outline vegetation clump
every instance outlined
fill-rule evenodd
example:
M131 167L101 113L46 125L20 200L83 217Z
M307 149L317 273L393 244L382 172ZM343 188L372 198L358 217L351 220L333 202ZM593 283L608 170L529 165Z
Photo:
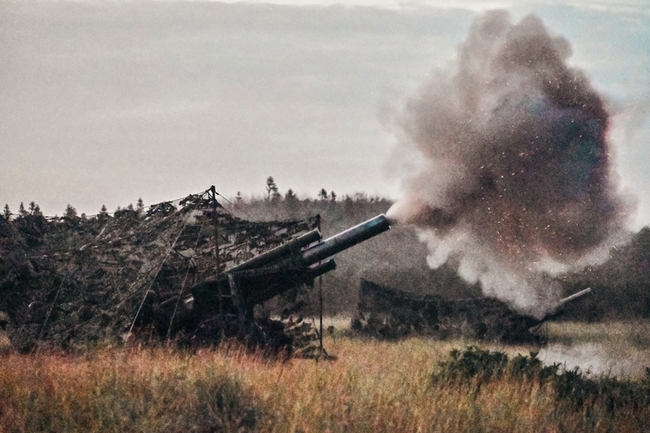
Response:
M545 366L537 356L539 352L530 352L528 356L519 354L509 359L507 354L496 351L485 350L474 346L469 346L462 350L454 349L450 352L450 359L438 362L439 370L432 374L432 383L436 385L447 384L454 386L471 386L478 392L487 383L508 380L533 383L552 392L557 402L575 410L603 410L610 414L616 411L635 411L650 404L650 368L646 368L645 375L640 381L620 380L615 377L592 377L588 371L584 372L578 367L568 370L558 363Z

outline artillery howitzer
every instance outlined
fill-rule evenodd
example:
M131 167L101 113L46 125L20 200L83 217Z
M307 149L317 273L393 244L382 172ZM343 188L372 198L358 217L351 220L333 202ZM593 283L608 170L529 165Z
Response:
M192 298L186 300L186 304L191 304L192 325L195 340L218 340L220 335L228 337L242 336L255 344L261 343L282 346L289 344L283 331L284 323L267 319L254 318L254 307L301 285L313 285L314 279L336 268L334 259L324 260L355 245L390 229L390 221L382 214L346 230L321 242L320 230L313 230L249 260L232 267L216 276L196 284L191 288Z
M413 334L434 336L438 338L449 338L467 336L481 340L491 340L509 343L543 342L544 336L535 331L544 323L561 315L566 305L590 293L591 289L585 289L560 300L554 311L541 318L516 313L504 303L496 299L488 298L473 298L453 300L434 295L418 296L363 280L360 289L360 299L357 315L352 322L353 330L382 339L399 339Z

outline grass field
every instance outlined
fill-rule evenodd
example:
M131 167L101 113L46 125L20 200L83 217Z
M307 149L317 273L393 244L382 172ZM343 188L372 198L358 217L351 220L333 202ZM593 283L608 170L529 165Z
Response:
M187 353L164 348L100 350L82 355L42 354L35 356L11 354L0 357L0 432L198 432L227 431L300 432L626 432L650 431L650 378L642 367L628 378L615 379L581 374L567 364L568 374L559 369L548 378L548 370L517 354L527 355L532 348L488 346L466 350L469 341L440 342L414 338L394 343L358 339L338 330L324 340L328 351L338 357L337 362L292 359L286 362L272 361L233 346ZM588 343L639 357L650 367L646 323L620 323L605 325L552 324L548 330L551 344L567 347ZM507 365L501 353L509 355ZM458 348L454 359L449 353ZM535 359L543 360L543 351Z

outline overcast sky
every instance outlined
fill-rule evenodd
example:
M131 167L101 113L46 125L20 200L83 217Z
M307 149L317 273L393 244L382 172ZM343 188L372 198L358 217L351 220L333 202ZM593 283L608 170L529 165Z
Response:
M314 197L320 188L336 191L339 196L359 191L397 198L400 192L400 178L392 173L390 161L397 139L390 121L433 70L451 61L476 15L490 8L507 8L516 23L528 13L538 14L552 34L565 37L572 45L571 65L582 69L607 100L614 120L610 133L623 188L639 197L636 227L650 224L650 121L650 8L645 0L546 2L421 1L408 3L378 0L336 1L219 2L183 1L0 1L0 207L7 203L15 213L20 203L35 200L47 215L61 214L68 203L91 215L105 203L110 210L136 202L141 196L147 205L201 191L214 184L224 196L263 194L266 178L272 174L283 193L290 187L303 196Z

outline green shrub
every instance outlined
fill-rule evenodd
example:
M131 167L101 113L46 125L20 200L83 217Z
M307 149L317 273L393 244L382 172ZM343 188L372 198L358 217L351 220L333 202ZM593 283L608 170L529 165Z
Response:
M451 360L438 362L442 370L439 374L434 374L434 380L438 380L443 379L455 382L474 379L480 382L487 380L496 380L501 378L508 361L507 355L499 352L491 352L488 350L483 350L473 346L470 346L463 350L454 349L450 352Z
M527 356L518 354L510 360L505 353L484 350L471 345L462 350L455 349L450 352L450 360L438 362L439 369L432 375L432 382L436 384L447 383L456 386L465 383L480 387L484 382L500 380L504 378L534 381L543 386L548 385L554 392L558 401L567 403L576 410L597 405L601 406L610 413L623 408L637 410L650 404L650 368L646 368L646 375L641 381L621 380L614 377L603 376L595 378L577 368L566 370L559 364L545 366L537 357L538 352L532 352Z

